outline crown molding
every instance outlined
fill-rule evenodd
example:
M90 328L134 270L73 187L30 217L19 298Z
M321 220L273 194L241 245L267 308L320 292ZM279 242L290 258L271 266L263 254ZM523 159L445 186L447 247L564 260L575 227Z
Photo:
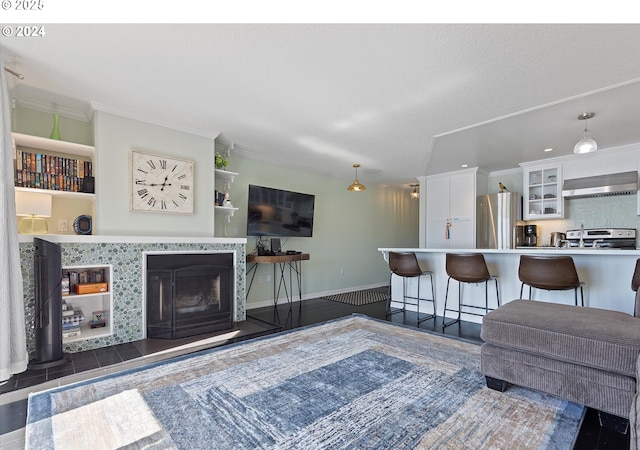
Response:
M171 121L166 121L143 114L124 110L114 106L97 102L92 102L90 103L92 110L113 114L118 116L151 124L191 134L205 137L215 139L220 135L220 132L198 127L191 127Z
M15 101L16 106L41 112L51 114L58 114L67 118L89 123L93 117L93 113L87 103L83 105L81 101L76 105L68 105L52 102L44 99L40 99L25 97L12 97Z

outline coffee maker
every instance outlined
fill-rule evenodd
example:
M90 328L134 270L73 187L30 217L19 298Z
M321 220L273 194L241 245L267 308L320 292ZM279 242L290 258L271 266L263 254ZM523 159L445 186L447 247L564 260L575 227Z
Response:
M524 246L529 247L533 247L537 246L537 225L524 225Z

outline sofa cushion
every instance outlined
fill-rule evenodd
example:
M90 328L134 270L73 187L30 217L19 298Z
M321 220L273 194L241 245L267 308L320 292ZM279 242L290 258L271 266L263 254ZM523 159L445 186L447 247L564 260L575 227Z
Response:
M487 314L483 318L481 337L487 343L522 351L537 355L610 371L635 378L636 372L636 362L640 353L640 319L621 312L585 307L581 307L529 300L514 300Z

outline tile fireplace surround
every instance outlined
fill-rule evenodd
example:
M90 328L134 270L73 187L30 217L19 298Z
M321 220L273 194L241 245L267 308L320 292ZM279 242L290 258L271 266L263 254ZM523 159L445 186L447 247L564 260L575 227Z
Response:
M229 252L234 253L235 263L235 295L233 320L236 322L246 320L245 287L245 270L246 238L150 237L43 235L37 237L59 244L62 249L62 266L112 265L113 275L110 287L113 299L113 307L109 319L113 321L113 334L109 336L77 341L63 344L63 350L71 353L139 340L145 337L143 285L143 261L147 253L157 253ZM31 356L35 351L34 311L34 255L33 236L20 235L20 253L24 292L25 316L27 327L27 345Z

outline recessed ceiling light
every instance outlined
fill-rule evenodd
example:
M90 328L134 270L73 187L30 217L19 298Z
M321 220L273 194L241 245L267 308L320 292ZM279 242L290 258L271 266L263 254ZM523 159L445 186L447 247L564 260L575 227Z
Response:
M544 149L544 152L549 152L553 151L553 148L548 148Z
M467 168L468 166L468 164L462 164L461 167L463 168Z

